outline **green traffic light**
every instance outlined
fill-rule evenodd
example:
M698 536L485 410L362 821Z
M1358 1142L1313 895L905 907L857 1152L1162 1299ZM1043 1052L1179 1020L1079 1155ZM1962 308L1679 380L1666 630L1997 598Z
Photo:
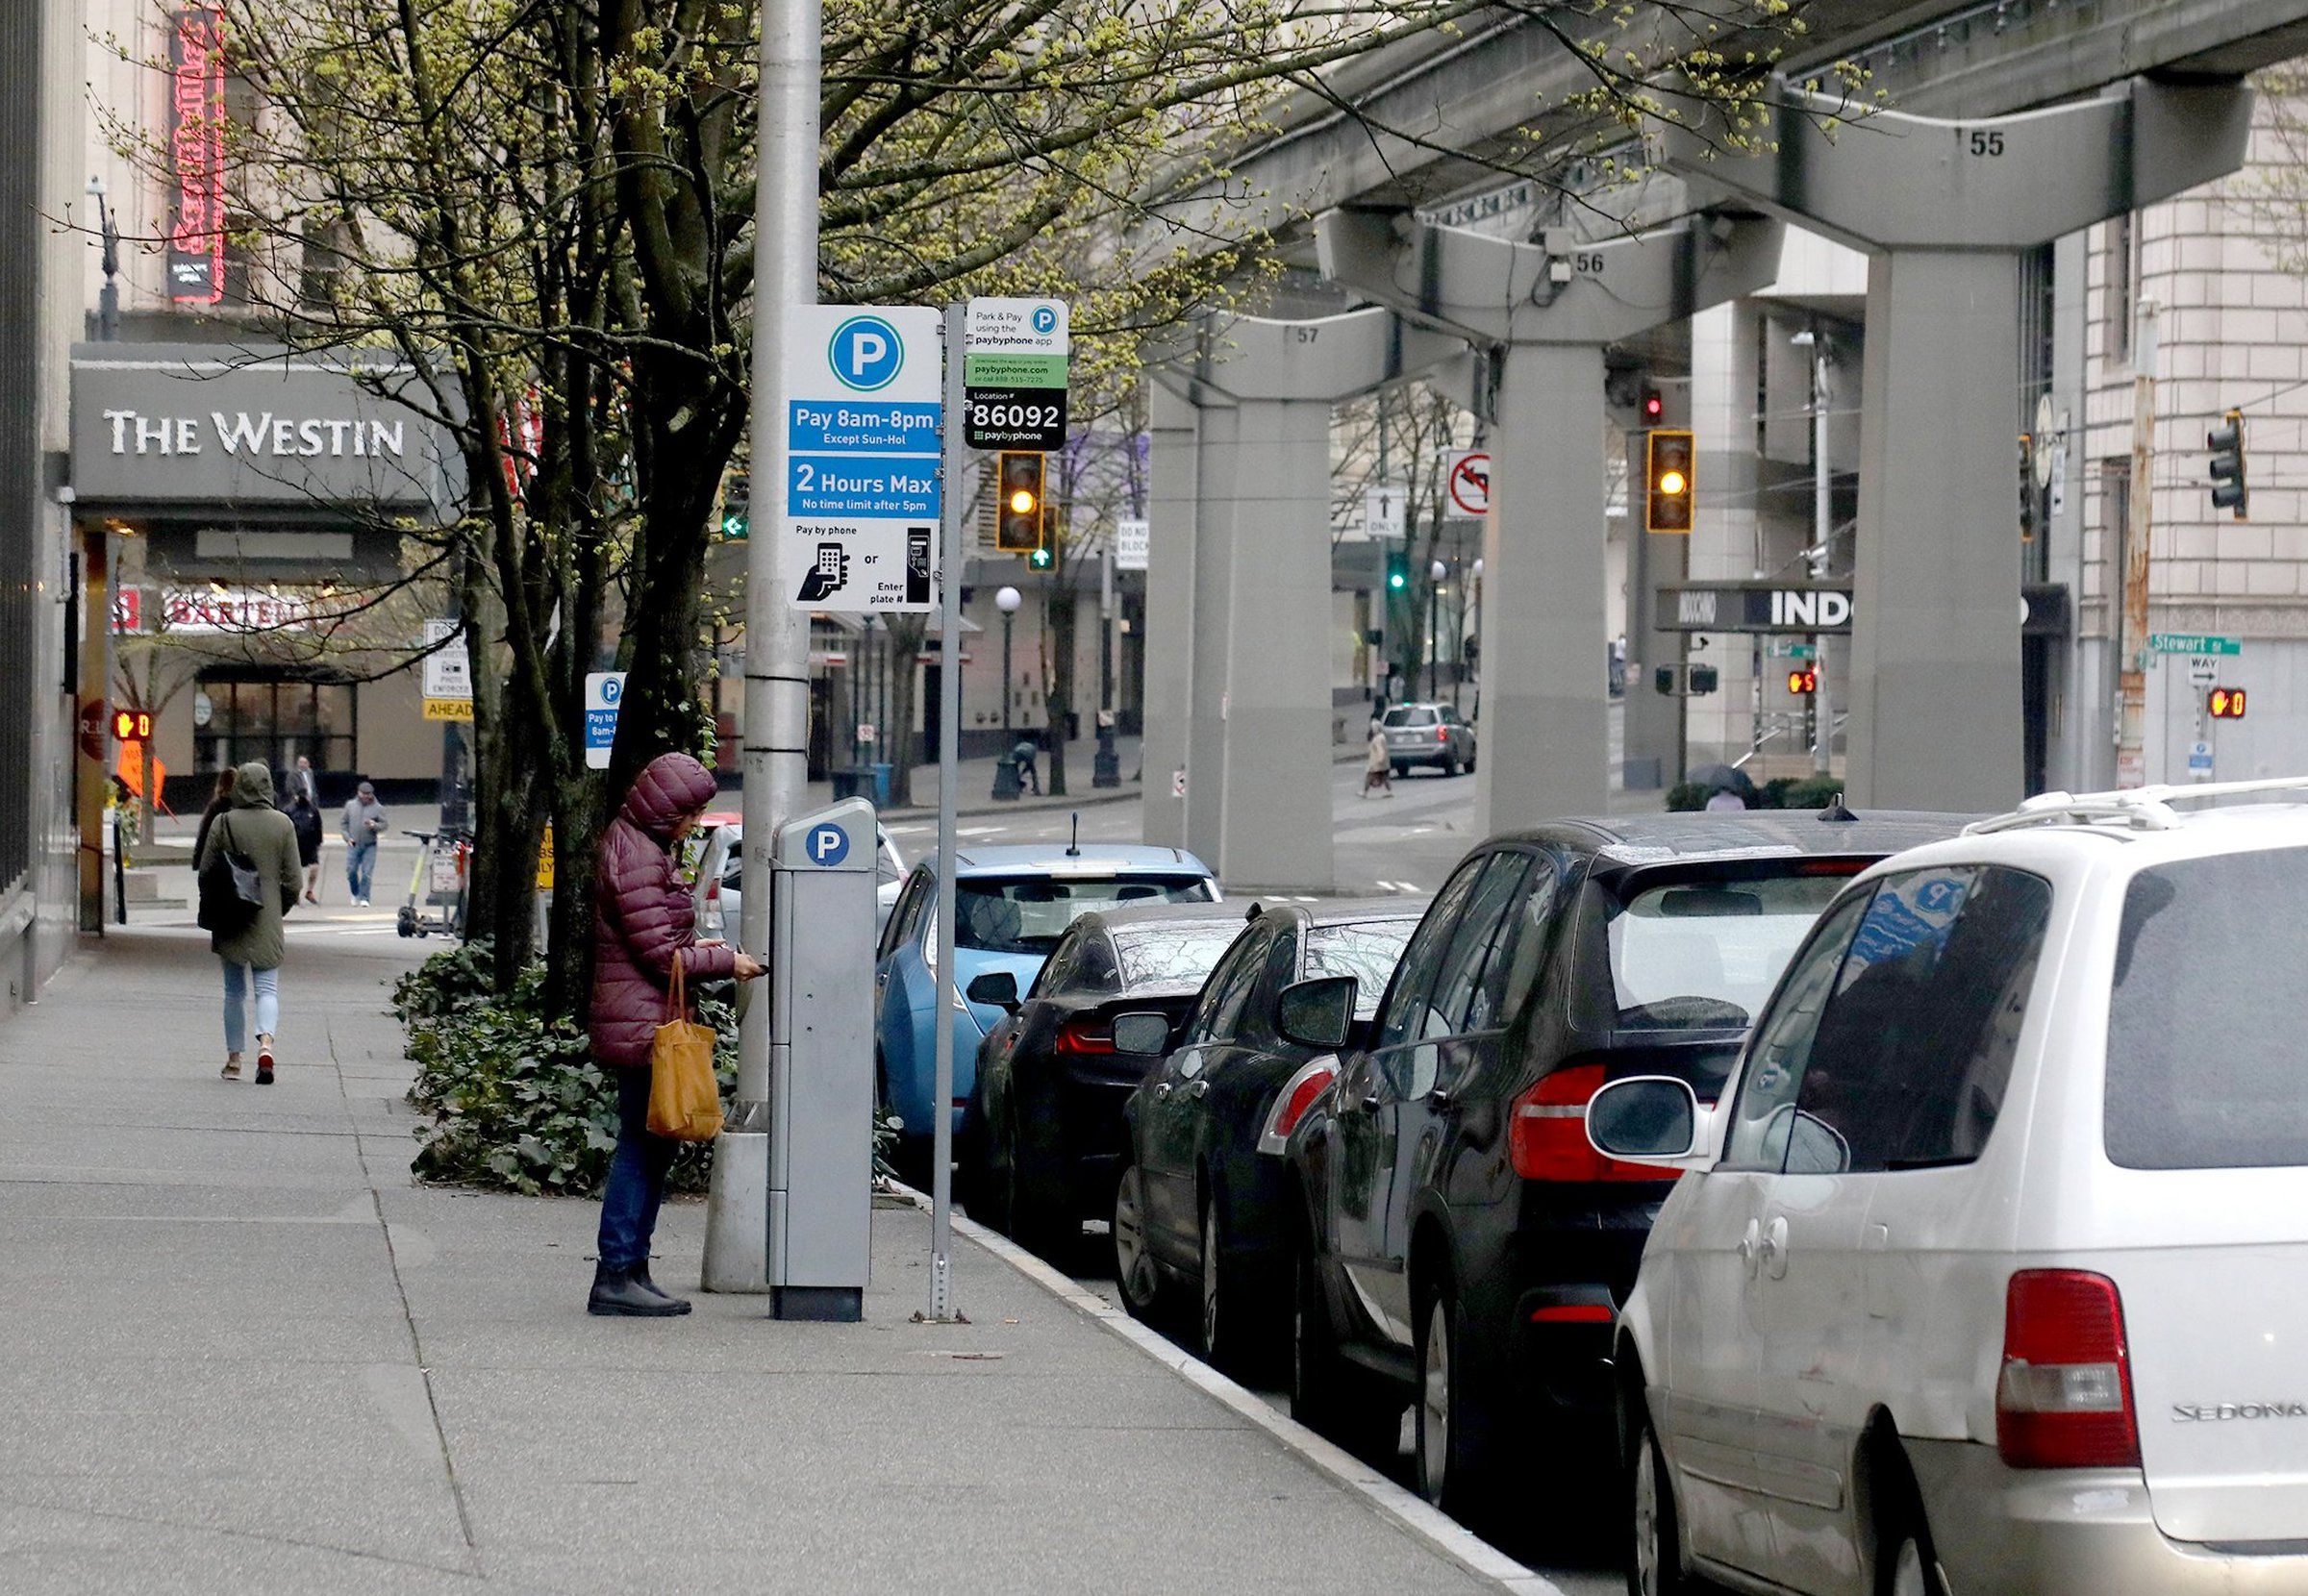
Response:
M1037 548L1029 558L1030 567L1037 569L1047 569L1051 562L1051 557L1047 548Z
M1389 574L1389 587L1398 590L1406 586L1407 579L1403 573L1398 571Z

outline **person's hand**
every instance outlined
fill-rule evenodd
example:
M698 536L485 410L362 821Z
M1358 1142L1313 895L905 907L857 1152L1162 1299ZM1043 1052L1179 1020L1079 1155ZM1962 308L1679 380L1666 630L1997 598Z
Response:
M765 973L765 965L743 951L739 951L734 956L733 974L739 981L750 981Z

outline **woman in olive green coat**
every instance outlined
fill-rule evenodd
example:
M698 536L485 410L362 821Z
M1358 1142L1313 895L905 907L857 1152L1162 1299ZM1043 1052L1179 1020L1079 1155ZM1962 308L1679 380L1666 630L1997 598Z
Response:
M285 956L284 916L296 901L303 881L293 822L273 806L273 780L266 764L253 761L238 767L230 806L210 827L196 862L196 877L226 847L276 891L263 891L250 923L232 935L213 934L213 947L223 962L224 989L223 1018L228 1056L221 1074L228 1082L240 1079L246 1032L246 1003L253 988L256 1011L257 1085L272 1084L274 1077L274 1035L278 1014L278 974Z

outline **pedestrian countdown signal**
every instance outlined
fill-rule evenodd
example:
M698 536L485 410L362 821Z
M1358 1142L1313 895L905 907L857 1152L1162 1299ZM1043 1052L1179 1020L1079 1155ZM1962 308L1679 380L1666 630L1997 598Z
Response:
M2246 709L2246 690L2242 687L2217 686L2211 688L2207 696L2207 711L2212 719L2245 719Z
M1816 693L1818 686L1818 676L1816 668L1802 667L1790 670L1787 675L1787 688L1790 693L1796 696L1809 696Z
M148 742L152 736L154 717L151 711L123 708L114 711L111 717L111 730L114 739L125 744Z

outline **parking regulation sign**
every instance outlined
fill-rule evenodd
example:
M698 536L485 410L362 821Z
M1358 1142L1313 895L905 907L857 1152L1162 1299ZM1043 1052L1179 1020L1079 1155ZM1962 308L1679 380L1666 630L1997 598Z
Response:
M971 448L1051 451L1063 448L1066 440L1070 336L1066 304L1055 299L981 297L968 301L964 325L965 442Z
M934 608L941 492L942 348L941 315L936 310L906 307L804 307L796 311L797 335L786 359L787 453L781 534L790 539L789 602L806 611L926 611Z
M587 766L593 769L606 769L610 764L626 677L625 672L592 672L586 677L584 741Z

